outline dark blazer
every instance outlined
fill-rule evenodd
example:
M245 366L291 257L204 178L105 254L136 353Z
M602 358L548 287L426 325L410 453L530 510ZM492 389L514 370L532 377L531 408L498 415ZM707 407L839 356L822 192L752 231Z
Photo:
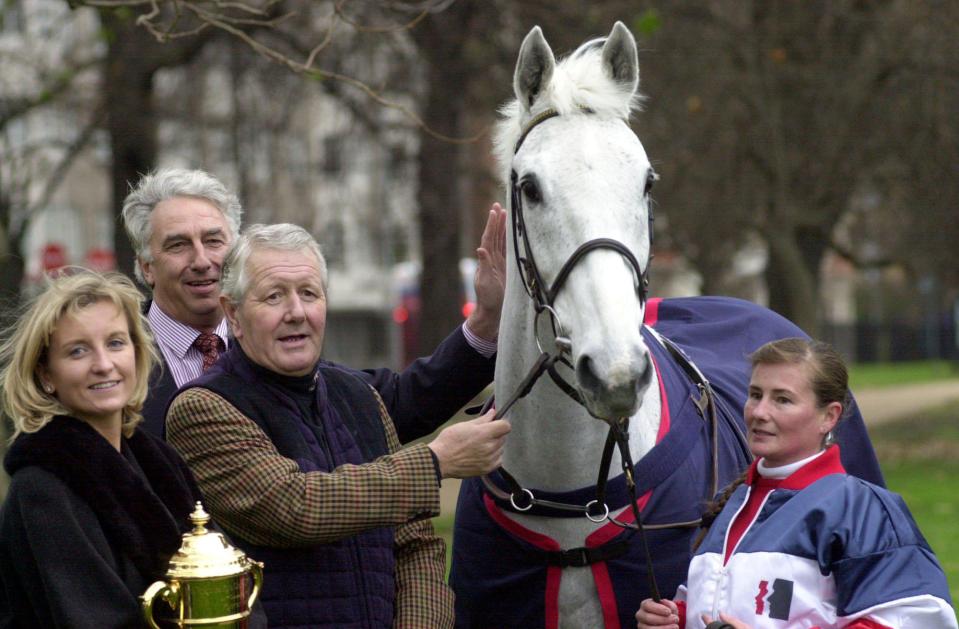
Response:
M150 375L149 391L142 410L144 421L140 426L141 429L161 438L165 438L165 415L167 407L177 391L177 386L162 354L160 354L160 362Z
M89 505L68 488L64 482L46 470L32 467L18 472L12 484L7 507L2 517L2 530L6 541L0 562L0 578L5 583L0 598L0 627L90 627L145 627L136 597L153 581L139 571L127 555L111 545L96 515Z
M429 434L444 423L492 382L495 365L495 356L487 359L474 350L467 342L460 326L436 348L431 356L418 359L400 373L385 369L350 370L375 388L380 395L396 427L402 444ZM155 370L151 377L150 390L143 409L144 422L141 428L163 438L166 410L178 390L164 361L161 369Z

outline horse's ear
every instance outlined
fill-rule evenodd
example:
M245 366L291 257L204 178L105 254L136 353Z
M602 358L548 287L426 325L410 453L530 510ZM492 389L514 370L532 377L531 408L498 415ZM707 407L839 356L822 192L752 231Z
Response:
M602 55L603 66L613 80L629 89L630 94L635 93L639 85L639 67L637 46L634 37L622 22L617 20L603 48Z
M535 26L527 35L523 41L514 75L514 91L519 102L524 109L529 111L536 99L551 79L555 65L555 59L552 51L545 39L539 26Z

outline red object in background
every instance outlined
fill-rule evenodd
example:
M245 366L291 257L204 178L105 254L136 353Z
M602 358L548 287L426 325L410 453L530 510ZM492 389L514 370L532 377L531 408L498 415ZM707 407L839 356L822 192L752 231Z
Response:
M393 311L393 318L394 322L401 325L406 323L409 318L409 312L405 306L397 306Z
M116 261L113 251L105 248L91 248L86 255L86 266L91 269L100 272L114 271L116 267Z
M44 272L49 272L64 267L67 263L66 249L61 243L48 243L41 249L41 264Z

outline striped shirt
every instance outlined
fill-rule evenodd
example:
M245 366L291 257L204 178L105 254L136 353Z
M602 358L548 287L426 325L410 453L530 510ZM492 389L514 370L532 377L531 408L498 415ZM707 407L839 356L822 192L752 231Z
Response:
M178 388L202 374L203 355L193 344L201 332L169 316L153 301L150 306L147 317L158 346ZM224 317L213 331L223 342L229 348L228 331L228 323Z
M490 358L497 352L497 340L490 341L475 335L470 329L468 323L462 324L462 330L467 343L478 353L485 358Z

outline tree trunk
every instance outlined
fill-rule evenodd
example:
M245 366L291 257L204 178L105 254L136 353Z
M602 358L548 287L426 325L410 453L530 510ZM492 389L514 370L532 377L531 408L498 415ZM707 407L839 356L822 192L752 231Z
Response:
M9 243L10 249L0 257L0 316L0 325L4 329L14 321L18 312L22 284L25 268L24 260L19 253L20 249L14 249L14 243Z
M461 146L432 136L423 129L420 134L418 198L420 235L422 250L422 270L420 280L421 312L417 348L417 353L421 355L431 352L446 335L462 322L462 283L459 270L461 219L461 207L464 202L460 184ZM458 2L447 10L432 17L413 31L427 71L425 97L422 118L433 130L448 136L460 136L466 111L461 95L466 91L464 84L470 75L463 50L472 2Z
M131 19L122 17L111 11L102 11L101 15L102 25L111 34L104 74L104 95L107 114L107 129L110 136L112 160L111 179L113 214L117 217L114 227L114 250L118 270L127 273L133 272L134 253L123 227L120 215L125 197L141 176L155 167L157 159L157 118L152 99L153 83L153 69L136 62L136 57L131 57L132 52L143 45L149 35Z
M153 81L156 71L162 68L183 65L193 59L214 36L213 28L193 36L159 43L146 30L136 24L137 15L103 8L99 14L109 45L103 74L105 107L107 114L107 129L110 135L112 159L112 203L116 221L114 227L114 251L118 270L129 273L133 270L134 252L123 228L120 216L124 199L140 177L156 167L158 154L157 128L159 118L153 104Z
M815 337L818 333L818 259L813 263L809 243L798 237L793 229L780 228L771 230L764 235L768 244L769 258L765 272L767 285L769 292L769 307L792 321L809 334ZM803 244L807 245L807 249L803 249ZM820 252L820 259L824 247Z

